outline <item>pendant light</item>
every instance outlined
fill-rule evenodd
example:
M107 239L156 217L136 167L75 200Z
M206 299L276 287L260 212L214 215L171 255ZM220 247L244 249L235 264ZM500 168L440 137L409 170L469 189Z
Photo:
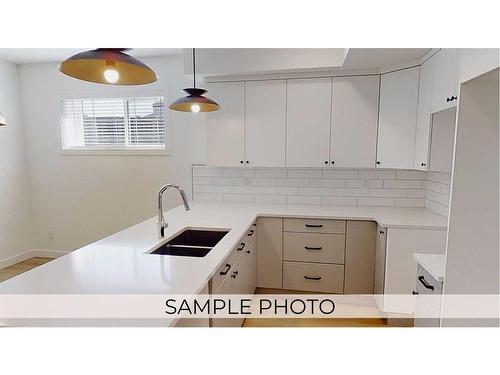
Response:
M176 111L187 112L192 112L196 113L201 112L209 112L218 110L221 107L216 102L202 95L208 92L204 89L196 88L196 75L195 52L195 48L192 49L193 61L193 87L182 90L190 95L179 99L172 103L169 108Z
M137 85L148 84L156 81L157 77L154 71L137 59L123 52L128 49L122 48L98 48L98 49L82 52L68 58L60 65L59 70L66 75L82 80L97 83L117 85Z

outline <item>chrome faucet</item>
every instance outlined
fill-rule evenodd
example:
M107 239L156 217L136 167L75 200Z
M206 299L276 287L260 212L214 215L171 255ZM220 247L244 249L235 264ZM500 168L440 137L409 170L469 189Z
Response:
M166 222L163 214L162 201L162 197L164 192L170 188L174 188L178 190L181 195L185 209L188 211L190 210L190 207L184 191L178 185L172 184L167 184L162 187L159 191L158 196L158 232L159 238L164 238L164 229L168 227L168 223Z

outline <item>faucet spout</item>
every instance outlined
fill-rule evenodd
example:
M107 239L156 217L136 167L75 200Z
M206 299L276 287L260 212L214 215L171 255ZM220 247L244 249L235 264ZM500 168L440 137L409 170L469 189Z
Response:
M190 207L185 193L183 189L179 185L171 184L166 185L162 186L158 193L158 234L159 238L164 238L164 229L169 226L164 217L162 200L163 202L163 193L170 188L173 188L178 190L181 196L186 211L190 211Z

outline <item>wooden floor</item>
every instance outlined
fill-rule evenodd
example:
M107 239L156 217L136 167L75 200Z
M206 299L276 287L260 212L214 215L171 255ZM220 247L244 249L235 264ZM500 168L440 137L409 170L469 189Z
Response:
M0 269L0 282L2 282L27 271L39 266L52 260L54 258L38 257L34 257L15 264L2 269Z
M244 320L243 327L388 327L386 320L379 318L337 318L328 319L297 318L248 318ZM292 291L276 289L271 289L257 288L254 294L308 294L308 292Z

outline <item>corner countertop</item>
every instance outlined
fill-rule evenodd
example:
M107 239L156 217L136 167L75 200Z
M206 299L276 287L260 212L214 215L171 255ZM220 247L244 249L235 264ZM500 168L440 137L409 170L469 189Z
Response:
M436 280L440 282L444 282L445 266L445 254L425 254L415 253L413 257L417 262L423 268Z
M324 206L199 202L191 202L191 210L187 213L181 205L166 212L165 217L169 224L165 232L165 239L158 239L156 217L154 217L81 248L0 284L0 293L7 294L195 294L201 291L224 260L258 216L293 217L303 217L335 219L373 220L383 227L396 228L412 228L446 230L447 219L424 208L365 207L351 206ZM219 228L230 229L229 233L203 258L154 255L146 253L162 244L187 227L196 228Z

